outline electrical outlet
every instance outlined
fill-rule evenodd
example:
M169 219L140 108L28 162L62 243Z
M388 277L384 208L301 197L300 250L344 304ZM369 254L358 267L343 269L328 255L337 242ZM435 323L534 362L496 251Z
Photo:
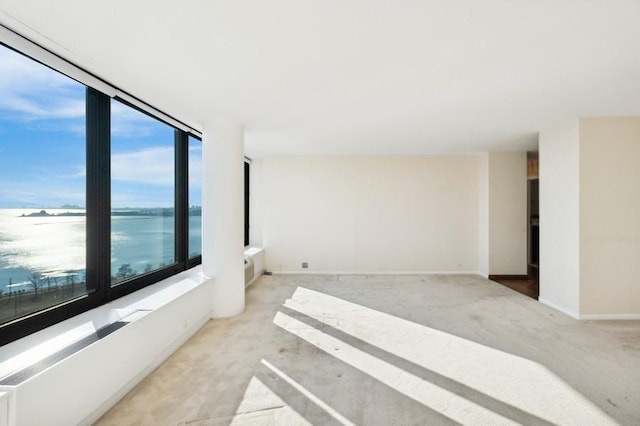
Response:
M304 269L308 269L308 262L302 262L301 268L302 267Z

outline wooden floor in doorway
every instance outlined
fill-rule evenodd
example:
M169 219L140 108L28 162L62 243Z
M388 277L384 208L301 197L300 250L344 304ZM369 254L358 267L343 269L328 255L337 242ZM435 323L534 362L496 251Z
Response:
M538 301L539 293L539 283L537 278L522 276L509 276L493 275L488 277L493 281L505 286L534 299Z

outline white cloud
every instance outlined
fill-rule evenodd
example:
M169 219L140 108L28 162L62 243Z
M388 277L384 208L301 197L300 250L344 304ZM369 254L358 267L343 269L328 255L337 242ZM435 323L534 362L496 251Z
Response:
M173 147L153 147L133 152L112 154L111 165L112 180L135 182L156 185L174 185L174 151Z
M15 113L19 113L19 118L26 120L61 118L80 118L85 116L85 100L69 98L46 99L42 96L41 99L30 99L22 94L13 94L3 94L0 104L0 108L11 111Z
M0 200L11 200L13 201L31 204L36 198L39 194L35 190L27 188L11 188L3 187L0 191Z
M85 205L85 194L82 188L76 186L72 187L62 187L56 184L46 187L40 184L24 184L22 185L15 185L10 189L0 189L0 205L11 206L37 206L56 207L65 204L72 204Z
M86 112L83 86L71 79L9 49L0 47L0 116L4 116L12 120L31 121L47 119L66 119L83 118ZM160 123L156 120L117 101L113 101L111 113L111 131L114 136L129 137L146 137L155 133ZM84 134L84 124L69 124L67 130L79 134Z
M190 145L189 150L189 183L190 187L200 187L202 180L202 150L201 146L196 146Z
M28 121L32 120L58 118L70 119L83 117L85 113L85 104L83 94L79 94L79 83L23 56L6 48L0 48L0 111L11 114L11 118Z
M72 170L70 173L64 174L60 174L56 177L63 179L74 179L85 178L86 176L86 165L82 164L84 165L72 166L68 168Z
M157 207L168 208L173 206L173 197L171 193L168 197L155 194L137 193L117 192L112 194L111 199L112 208L116 209L127 208L155 208Z
M112 135L128 138L141 138L150 136L156 132L160 123L147 115L117 101L111 102L111 131Z

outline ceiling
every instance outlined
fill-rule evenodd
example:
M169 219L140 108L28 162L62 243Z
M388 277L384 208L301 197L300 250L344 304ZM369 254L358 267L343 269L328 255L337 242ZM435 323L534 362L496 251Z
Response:
M127 92L199 129L214 120L230 120L244 125L246 153L254 157L278 154L321 155L452 155L490 150L516 150L536 148L537 132L576 116L640 115L640 1L634 0L243 0L114 0L102 2L81 0L0 0L0 22Z

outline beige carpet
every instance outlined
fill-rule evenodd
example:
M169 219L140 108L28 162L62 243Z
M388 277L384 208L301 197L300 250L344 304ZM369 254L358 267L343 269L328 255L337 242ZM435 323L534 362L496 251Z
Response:
M246 313L234 318L210 321L200 332L97 422L101 425L179 425L295 425L299 424L418 425L457 424L484 425L513 424L640 425L640 321L577 321L503 286L475 276L340 276L264 276L248 289Z

